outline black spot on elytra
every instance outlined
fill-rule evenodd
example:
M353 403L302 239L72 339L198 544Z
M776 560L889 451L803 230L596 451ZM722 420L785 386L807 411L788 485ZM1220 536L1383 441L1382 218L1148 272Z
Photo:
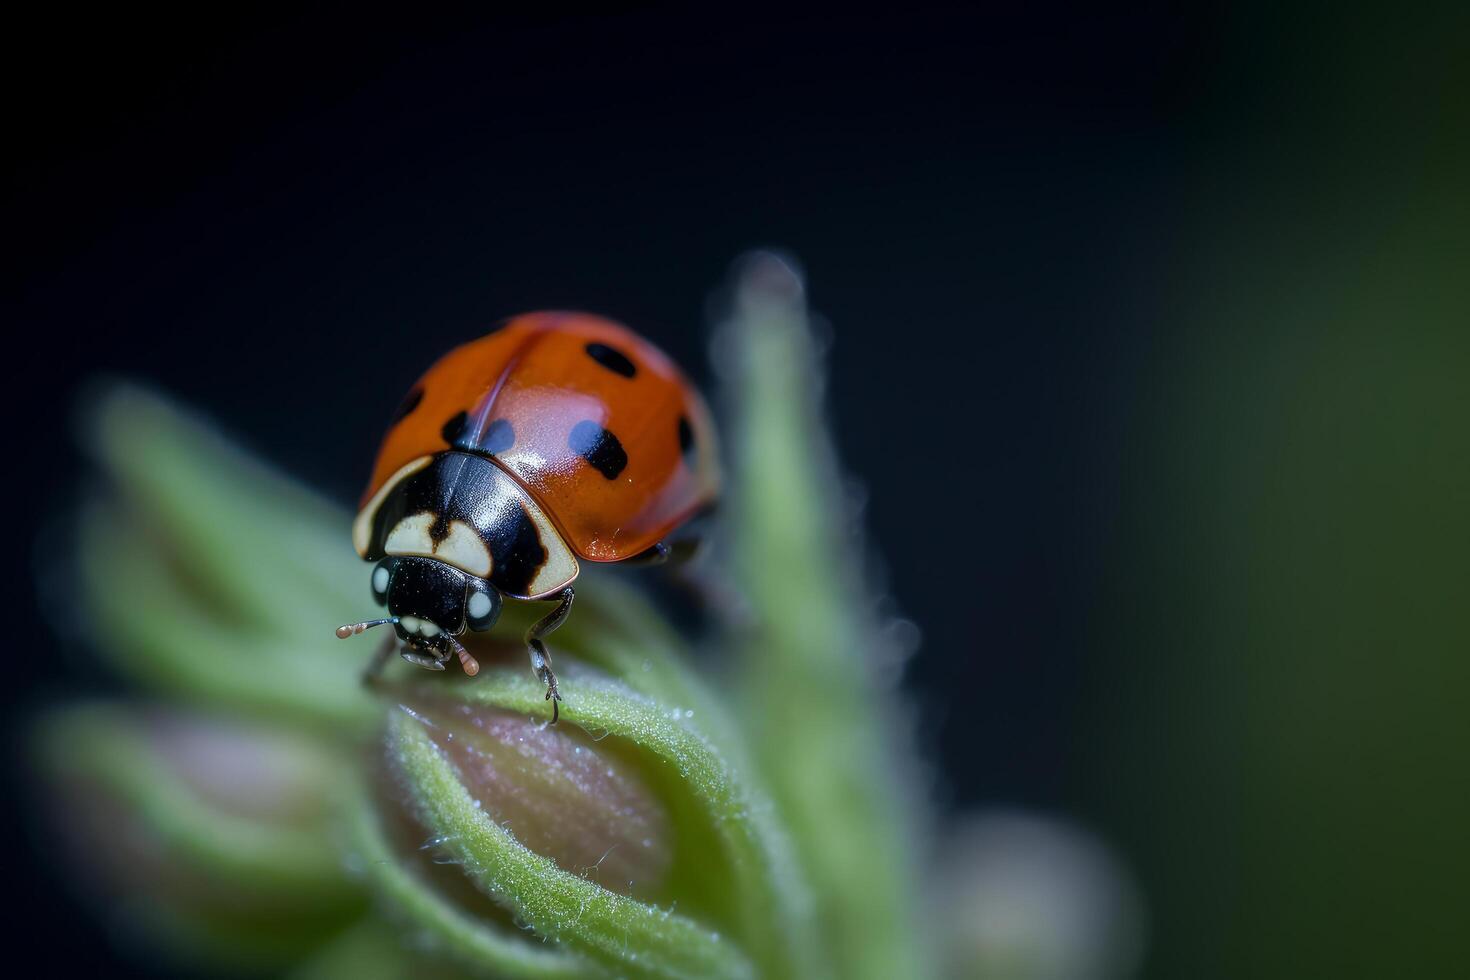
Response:
M568 446L609 480L615 479L627 465L628 457L616 436L592 420L584 420L573 427L568 438Z
M677 425L677 434L680 451L687 465L693 466L692 451L695 443L693 429L687 417L680 414Z
M424 391L422 387L416 386L409 391L395 411L390 422L390 427L395 426L414 411L423 399Z
M493 565L490 580L499 590L512 595L525 595L529 593L531 583L547 559L547 554L534 523L521 504L516 503L511 527L499 527L489 540Z
M502 418L493 421L489 426L480 441L479 450L491 454L499 453L509 449L515 444L515 431L509 420Z
M585 348L587 354L605 368L626 378L633 378L637 372L635 364L625 355L616 349L597 342L589 342Z
M466 412L461 411L445 422L441 431L444 441L453 446L460 446L463 437L468 423L468 416Z

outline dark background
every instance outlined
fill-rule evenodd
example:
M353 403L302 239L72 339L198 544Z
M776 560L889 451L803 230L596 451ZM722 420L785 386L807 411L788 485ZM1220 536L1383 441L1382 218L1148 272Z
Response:
M1152 6L1103 14L1059 3L1000 13L823 14L738 7L701 13L649 4L613 13L418 19L319 4L291 14L163 11L34 15L9 30L5 227L10 419L22 462L11 470L12 514L54 516L81 468L69 424L79 383L101 371L141 377L202 408L266 456L345 504L356 499L385 420L409 384L437 354L511 312L544 307L593 309L634 325L707 381L705 302L739 252L765 244L791 250L805 265L813 304L831 323L829 403L844 465L868 489L868 525L900 606L924 634L907 676L944 809L1011 803L1067 813L1100 831L1138 872L1154 912L1156 971L1179 976L1239 937L1227 920L1242 877L1180 865L1153 844L1178 811L1145 803L1179 765L1126 749L1172 738L1168 720L1135 743L1106 737L1153 691L1132 686L1159 659L1189 656L1163 632L1120 628L1118 616L1150 606L1170 571L1148 562L1157 445L1194 438L1173 431L1171 343L1241 282L1200 254L1254 255L1250 241L1278 241L1279 228L1238 229L1236 209L1292 213L1309 196L1320 210L1396 207L1355 191L1344 161L1362 160L1368 188L1414 186L1438 142L1425 136L1404 168L1387 149L1436 130L1423 114L1454 102L1452 41L1444 23L1416 24L1415 42L1392 48L1394 69L1439 65L1419 90L1368 83L1373 140L1333 142L1361 128L1322 77L1358 78L1353 45L1381 36L1379 21ZM21 584L13 594L6 698L18 709L63 688L45 652L54 641ZM31 898L33 941L66 937L66 959L101 967L100 931L45 880ZM1192 855L1240 841L1208 791L1191 800L1222 823L1179 831ZM1205 901L1213 931L1175 908ZM11 539L22 582L30 563Z

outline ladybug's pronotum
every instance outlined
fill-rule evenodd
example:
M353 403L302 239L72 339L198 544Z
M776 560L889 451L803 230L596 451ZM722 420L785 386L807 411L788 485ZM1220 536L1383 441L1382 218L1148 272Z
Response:
M557 716L558 688L544 640L569 614L580 560L598 562L661 561L670 554L664 538L715 500L719 479L714 433L708 409L700 395L665 354L618 323L584 313L537 312L515 317L491 333L453 350L428 369L403 400L386 434L353 528L354 547L364 559L376 563L371 578L374 599L388 611L388 617L339 627L342 639L379 625L395 626L368 671L376 675L396 647L407 662L441 671L453 653L471 676L479 666L456 637L494 626L504 599L556 601L556 608L526 632L531 661Z

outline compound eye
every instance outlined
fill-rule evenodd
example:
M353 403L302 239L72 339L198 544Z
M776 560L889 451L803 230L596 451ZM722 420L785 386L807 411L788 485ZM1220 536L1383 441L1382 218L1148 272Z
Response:
M472 585L466 603L466 625L473 631L486 631L493 627L499 618L502 606L502 600L498 591L493 588L477 588Z
M390 585L394 563L393 559L385 559L374 568L371 578L371 584L374 600L380 605L386 605L389 586Z

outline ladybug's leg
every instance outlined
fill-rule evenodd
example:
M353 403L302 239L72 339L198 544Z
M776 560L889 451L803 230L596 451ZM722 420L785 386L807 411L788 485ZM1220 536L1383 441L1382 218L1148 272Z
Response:
M750 616L745 610L745 599L714 562L695 562L706 542L706 538L696 531L683 530L674 540L659 543L666 555L666 581L690 600L701 610L726 624L740 624ZM639 561L642 557L641 553L628 561Z
M683 565L693 560L700 551L703 545L704 539L697 534L686 534L678 538L667 546L669 551L669 561L676 565Z
M543 637L557 629L568 617L574 598L574 589L569 586L558 595L559 603L555 610L534 624L527 632L525 639L529 648L533 669L540 680L547 685L546 699L552 701L553 707L552 725L556 723L559 717L558 703L561 699L555 675L552 670L550 654L543 641Z
M692 559L700 548L701 538L686 535L678 538L671 542L659 541L647 549L622 561L621 564L637 567L648 567L668 564L681 565Z
M647 549L624 560L625 565L640 567L647 567L665 564L670 559L671 549L666 543L659 541Z
M390 631L384 638L377 651L369 662L363 673L362 678L363 683L370 686L378 680L385 666L391 657L398 643L396 635Z

